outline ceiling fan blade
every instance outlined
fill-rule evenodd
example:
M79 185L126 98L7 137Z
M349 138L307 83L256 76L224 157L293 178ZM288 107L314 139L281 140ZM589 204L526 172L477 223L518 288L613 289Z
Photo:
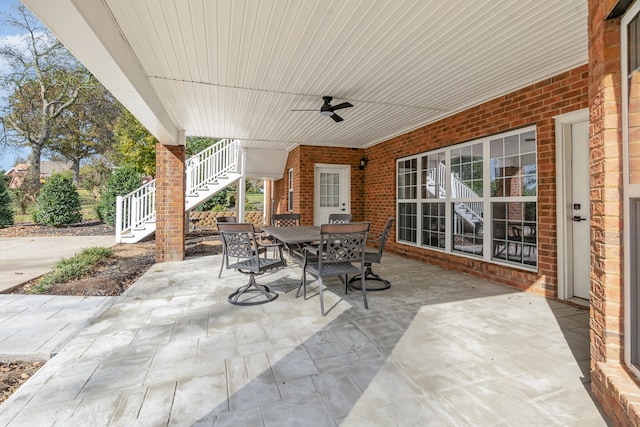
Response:
M352 107L354 106L350 103L348 102L344 102L330 108L333 111L340 109Z
M334 113L330 117L336 122L340 122L344 120L343 118Z
M315 109L292 109L289 111L312 111L316 112L319 110Z

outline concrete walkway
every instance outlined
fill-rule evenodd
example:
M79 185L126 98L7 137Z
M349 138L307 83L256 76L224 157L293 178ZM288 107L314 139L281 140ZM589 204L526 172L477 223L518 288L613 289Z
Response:
M34 237L0 238L0 293L37 277L51 270L54 264L62 258L67 258L79 253L82 249L95 246L110 247L115 244L115 236L56 236L54 237Z
M317 295L307 300L294 297L301 270L295 265L257 278L260 283L269 283L280 295L273 303L249 307L228 305L225 297L248 279L245 275L227 270L217 279L221 256L200 257L181 262L154 265L141 279L47 363L0 408L0 426L50 426L57 425L126 426L486 426L607 426L590 392L588 311L386 253L382 265L373 269L393 282L390 290L369 293L369 311L362 308L362 293L353 290L346 297L339 281L328 281L331 291L325 293L325 304L333 309L322 318Z
M7 361L32 361L39 360L44 361L55 355L64 344L106 309L114 297L92 297L37 295L0 294L0 360Z

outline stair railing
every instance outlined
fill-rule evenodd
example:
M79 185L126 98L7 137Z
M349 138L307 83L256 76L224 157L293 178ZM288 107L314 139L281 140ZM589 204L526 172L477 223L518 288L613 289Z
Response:
M478 195L468 186L453 175L451 173L451 198L461 199L477 199ZM439 198L444 194L444 188L441 188L445 181L443 178L446 172L446 167L444 163L439 163L438 167L430 170L427 175L433 182L434 190ZM464 206L467 207L471 215L480 221L483 221L483 202L463 202Z
M145 223L155 221L155 217L156 211L155 207L156 195L156 180L154 179L128 194L124 196L117 196L116 203L116 218L115 222L116 228L116 241L121 243L123 231L144 228Z
M215 182L217 178L229 172L237 172L239 141L225 139L218 142L185 161L186 194L194 194L200 189L206 188L207 184ZM146 223L155 222L156 208L156 181L155 179L124 196L118 196L116 200L116 242L122 242L123 232L144 228Z
M197 193L198 189L204 188L209 184L216 181L217 178L229 172L233 172L237 171L238 159L238 151L239 142L236 140L230 140L226 139L220 141L186 160L186 194L192 194Z

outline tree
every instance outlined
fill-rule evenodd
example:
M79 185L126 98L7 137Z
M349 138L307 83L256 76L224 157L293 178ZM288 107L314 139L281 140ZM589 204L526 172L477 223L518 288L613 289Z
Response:
M80 181L79 186L84 189L90 192L97 201L106 186L106 183L112 172L112 169L108 163L102 158L97 158L81 167L80 172Z
M186 139L186 157L190 157L204 150L220 140L216 138L202 137L187 136Z
M54 173L43 185L37 199L36 206L36 222L55 227L57 226L76 223L82 221L81 204L79 194L71 178L68 174L60 174Z
M102 194L98 204L98 213L100 218L106 223L113 226L115 225L116 203L116 197L125 195L137 189L141 184L141 178L139 173L134 168L125 166L117 169L112 173L108 180L104 191Z
M30 166L27 178L28 184L37 190L40 186L40 161L42 152L50 138L56 121L65 110L76 101L81 91L90 81L90 74L68 51L59 41L52 36L21 3L13 7L14 15L5 17L5 24L17 28L24 33L24 47L11 44L0 45L0 56L7 61L11 71L0 79L0 83L5 92L10 94L0 114L7 140L16 145L28 146L32 149L29 158Z
M78 184L80 177L80 165L81 161L97 154L103 154L113 149L113 128L121 112L119 104L113 97L92 75L88 84L80 93L76 101L60 114L59 120L55 124L50 143L48 144L47 151L57 153L73 163L73 183Z
M139 173L148 176L155 176L155 167L156 145L157 141L137 119L129 112L122 107L122 112L115 126L116 150L115 163L121 166L125 166L133 169Z
M14 224L14 218L13 211L11 205L12 201L8 191L7 181L4 175L0 175L0 228L1 228Z

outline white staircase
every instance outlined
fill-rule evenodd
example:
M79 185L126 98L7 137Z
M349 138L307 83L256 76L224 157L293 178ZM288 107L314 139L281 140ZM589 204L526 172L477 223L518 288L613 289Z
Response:
M185 197L185 212L189 211L210 198L219 191L238 180L242 176L239 167L239 142L235 140L222 140L185 161L186 186ZM156 181L155 179L123 197L118 195L116 205L116 243L134 243L139 241L155 232L156 206Z
M474 234L481 234L483 221L483 202L462 202L454 204L456 213L470 226L474 229ZM446 181L446 166L441 162L437 168L430 170L427 176L426 188L430 193L438 198L442 198L446 197L446 190L444 186ZM451 197L456 198L469 199L478 198L478 196L471 188L451 174Z

